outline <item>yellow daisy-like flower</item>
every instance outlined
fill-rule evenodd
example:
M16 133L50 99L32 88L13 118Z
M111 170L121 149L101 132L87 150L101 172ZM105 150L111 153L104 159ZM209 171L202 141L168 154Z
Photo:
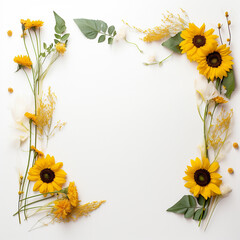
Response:
M60 191L62 187L62 186L66 181L66 173L65 171L61 169L63 165L63 162L55 163L55 160L53 156L47 155L46 158L38 158L33 167L29 170L28 175L28 180L32 181L36 181L36 182L33 188L33 191L38 191L42 193L54 192L55 190ZM46 196L47 194L43 195Z
M206 78L211 80L214 81L214 79L218 78L222 79L223 77L227 77L227 72L229 72L231 68L232 70L233 60L232 62L233 58L230 54L231 52L229 47L226 47L226 44L225 44L218 47L214 47L203 53L199 55L198 62L199 64L197 68L199 70L200 74L202 74L207 77Z
M43 157L44 155L44 153L36 148L32 145L31 147L31 151L32 149L36 154L37 152L38 157Z
M56 47L56 51L59 53L63 55L66 50L66 45L63 43L57 43L55 47Z
M33 123L37 125L37 118L35 114L32 114L28 112L27 112L23 115L34 122Z
M191 159L191 165L193 166L187 166L187 170L185 171L186 175L183 179L187 181L187 182L184 187L190 188L190 192L196 197L197 197L201 194L205 199L209 198L213 196L221 194L220 188L219 188L222 182L220 179L222 176L215 172L218 170L219 166L218 162L213 162L211 165L208 159L204 157L203 156L202 161L198 158L197 157L195 161Z
M187 53L187 56L190 61L197 61L198 57L201 52L203 52L207 51L213 47L217 47L218 43L215 39L219 36L215 35L212 35L215 29L211 29L205 32L205 24L203 24L199 29L195 24L191 23L190 23L188 28L181 33L181 36L184 40L178 45L181 47L182 53Z
M67 195L70 202L73 207L77 207L79 203L78 196L78 192L74 182L70 182L68 189Z
M53 207L55 211L52 212L55 214L55 217L61 220L61 219L65 219L67 216L67 215L71 213L72 209L70 202L68 199L61 199L63 200L58 200L54 201L54 207Z
M14 62L15 62L21 67L26 67L30 69L31 69L32 65L32 63L29 57L27 56L17 55L19 56L14 57Z
M21 19L20 22L24 27L24 31L25 30L33 28L34 29L42 27L44 22L39 20L35 21L31 21L30 19L24 20L25 19Z
M226 99L220 96L216 96L218 97L213 98L214 101L219 104L223 104L228 102Z

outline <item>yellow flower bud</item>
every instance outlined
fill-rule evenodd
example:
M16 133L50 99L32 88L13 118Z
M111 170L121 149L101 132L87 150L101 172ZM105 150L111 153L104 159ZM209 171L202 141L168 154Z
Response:
M238 143L234 142L233 145L234 148L236 149L240 148L239 147Z
M231 25L231 21L229 19L228 21L228 25Z
M12 35L12 31L10 29L8 32L7 30L7 34L10 38Z
M234 172L233 168L228 168L228 173L233 174Z

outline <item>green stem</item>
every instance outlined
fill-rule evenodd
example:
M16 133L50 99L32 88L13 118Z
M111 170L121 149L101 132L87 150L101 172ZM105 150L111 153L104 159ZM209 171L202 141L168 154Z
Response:
M23 182L21 190L22 192L24 189L25 182L29 167L30 163L31 153L31 142L32 128L32 120L29 120L30 127L29 132L30 130L30 138L29 149L29 153L27 166L23 180Z
M209 104L207 101L204 113L204 124L203 128L204 132L205 149L206 158L208 158L208 146L207 142L206 127L206 121L208 112L208 108Z
M146 63L144 62L143 64L147 66L150 65L156 65L156 64L160 65L171 56L172 56L172 52L171 54L162 60L158 62Z
M18 212L14 213L13 216L17 215L18 213L20 211L25 207L36 203L39 202L49 199L55 196L51 196L46 198L38 200L37 200L33 202L27 204L21 207L18 211Z
M219 200L220 200L220 198L218 195L214 200L213 202L211 211L209 217L205 226L204 231L206 230L210 221L214 211L217 205Z
M24 203L24 212L25 220L27 220L26 209L26 205L27 201L26 203L27 200L25 199ZM30 181L28 181L28 182L25 194L25 197L26 199L27 197L28 192L30 184Z
M59 193L62 191L56 191L52 192L49 192L35 195L19 200L21 201L32 198L42 196L48 194Z
M139 48L137 44L129 41L125 38L125 40L126 42L135 46L136 46L140 53L143 53L143 51Z
M30 59L30 56L26 45L24 32L23 30L23 37L24 45L28 56Z
M28 80L28 82L30 86L33 93L34 95L34 91L32 85L28 76L24 68L22 68Z
M202 219L205 206L206 202L205 198L204 201L201 214L199 221L199 223L198 227L200 227Z
M37 59L37 54L33 41L30 30L28 30L31 41L34 51L36 57Z

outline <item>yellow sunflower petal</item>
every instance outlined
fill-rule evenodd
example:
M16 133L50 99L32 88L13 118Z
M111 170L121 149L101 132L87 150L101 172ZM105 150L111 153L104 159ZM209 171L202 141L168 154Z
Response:
M215 193L217 194L221 194L220 188L214 184L213 183L209 183L211 184L208 184L209 189Z
M39 187L43 184L42 180L39 180L34 184L33 191L38 191Z
M217 171L219 168L219 163L217 162L213 162L210 166L208 170L210 173Z
M62 168L63 164L62 162L59 162L57 163L52 166L51 167L51 168L54 172L57 171L61 168Z

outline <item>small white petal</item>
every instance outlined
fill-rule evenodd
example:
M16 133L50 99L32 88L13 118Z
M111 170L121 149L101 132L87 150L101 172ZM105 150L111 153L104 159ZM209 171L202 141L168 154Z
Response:
M228 194L232 191L232 188L227 185L222 184L220 187L221 194L222 196L226 196Z

